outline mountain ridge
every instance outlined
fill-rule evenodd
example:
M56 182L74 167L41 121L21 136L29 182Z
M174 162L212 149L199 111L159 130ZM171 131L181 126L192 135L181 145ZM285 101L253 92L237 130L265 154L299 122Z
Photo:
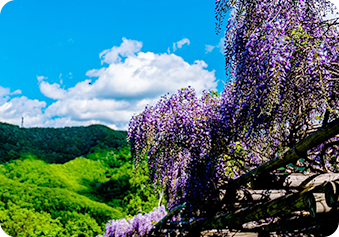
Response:
M58 128L42 128L38 127L28 128L20 128L19 126L0 122L0 164L14 159L23 154L29 153L38 157L48 163L58 163L63 164L75 158L75 157L86 156L98 150L112 150L127 146L126 136L128 132L113 130L103 125L95 125Z

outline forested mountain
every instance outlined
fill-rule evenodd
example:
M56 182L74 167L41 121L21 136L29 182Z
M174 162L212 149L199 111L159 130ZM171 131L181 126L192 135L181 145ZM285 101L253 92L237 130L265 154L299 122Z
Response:
M126 138L126 131L114 131L103 125L93 125L86 127L78 126L80 127L50 128L21 128L18 126L0 122L0 164L16 158L21 154L29 153L38 157L48 163L64 163L77 157L86 155L102 149L108 150L122 147L127 145Z
M11 124L0 123L0 223L3 230L14 237L30 236L87 236L91 237L104 234L105 224L110 220L148 212L158 205L159 195L149 183L148 170L146 163L135 169L128 144L126 143L126 131L114 131L102 125L94 125L86 127L52 128L20 128Z

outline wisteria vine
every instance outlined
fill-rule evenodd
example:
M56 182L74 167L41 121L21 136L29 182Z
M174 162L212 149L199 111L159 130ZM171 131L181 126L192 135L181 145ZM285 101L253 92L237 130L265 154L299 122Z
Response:
M331 20L324 20L323 16L330 12L337 12L333 5L327 0L281 0L275 1L267 0L261 1L242 0L238 1L216 1L216 16L220 23L222 16L231 8L235 9L227 25L225 48L226 71L230 72L230 76L234 85L232 96L234 100L233 108L234 130L240 140L246 144L254 156L262 160L267 160L286 149L294 147L296 143L318 128L338 117L339 93L338 83L339 69L339 33L338 29L339 15ZM319 172L324 170L338 171L337 161L333 157L338 154L337 138L325 143L334 145L320 146L306 156L307 165L312 171ZM225 111L230 110L227 102L223 107ZM325 147L328 151L319 151ZM318 155L324 155L321 159Z
M169 209L186 202L188 207L186 215L191 216L208 215L217 212L212 208L218 200L218 183L240 175L273 158L294 146L299 141L339 116L339 33L338 29L339 19L325 20L323 14L337 10L326 0L252 0L224 1L216 0L217 31L227 11L233 11L226 27L225 48L226 70L230 79L221 95L211 91L205 91L199 99L192 88L181 89L176 94L163 96L154 107L149 106L140 114L131 119L128 131L128 139L131 144L131 149L137 163L147 157L151 178L155 185L161 186L165 190ZM310 150L297 165L304 167L303 172L338 172L339 138L335 137Z
M219 128L223 126L220 112L221 98L215 93L211 91L204 91L202 97L198 98L195 93L194 89L189 87L178 91L178 93L171 96L167 95L163 96L157 104L153 107L147 107L142 114L133 117L130 123L128 131L128 139L131 143L131 151L139 162L147 153L151 179L156 183L164 188L168 201L168 207L169 209L184 202L191 203L197 203L201 206L209 201L208 197L215 191L218 183L218 176L222 175L222 172L218 172L218 164L221 162L216 162L215 157L222 153L223 149L223 140L219 140L221 136ZM190 209L192 210L198 206L195 206Z
M123 218L118 220L113 220L109 221L106 225L106 230L103 237L139 237L146 236L150 232L154 225L164 217L167 213L163 205L158 208L154 208L151 212L144 214L140 213L132 218L128 219Z

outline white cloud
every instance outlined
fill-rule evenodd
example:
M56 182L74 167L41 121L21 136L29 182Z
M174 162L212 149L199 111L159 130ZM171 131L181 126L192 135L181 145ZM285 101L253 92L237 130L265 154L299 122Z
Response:
M177 42L177 46L178 48L182 48L182 45L186 44L190 45L190 43L189 39L185 38Z
M220 42L216 45L205 45L205 53L209 53L213 51L214 48L219 48L221 53L224 53L224 44L225 38L223 37L218 41Z
M96 78L92 81L88 79L77 83L74 87L63 89L60 84L55 83L51 84L46 81L44 76L37 76L40 90L46 97L57 100L46 108L46 103L35 100L30 100L25 97L16 98L7 101L1 105L0 113L8 117L0 116L0 120L16 124L21 122L21 117L25 117L25 126L38 126L42 127L49 126L57 127L81 125L89 125L93 123L98 123L106 125L114 129L126 129L132 116L143 111L146 105L154 105L162 95L167 93L174 94L178 89L190 86L196 89L199 96L204 89L215 89L217 85L214 71L206 71L207 65L203 60L197 60L191 65L178 55L166 53L156 54L152 52L141 52L142 42L123 38L122 44L103 51L99 55L103 63L108 63L107 67L89 70L85 75ZM181 40L177 45L189 44L189 41ZM9 89L2 93L8 93Z
M210 72L204 69L208 66L205 64L195 64L191 65L186 62L180 57L173 54L155 54L151 52L139 52L137 56L129 57L122 63L111 64L108 68L102 68L98 70L90 70L85 74L90 77L100 77L93 83L91 92L95 98L111 98L115 99L128 98L140 98L160 96L170 91L174 93L176 89L190 85L200 91L206 88L216 87L214 71ZM74 89L77 90L77 85Z
M10 89L9 88L5 88L0 86L0 97L4 97L10 94Z
M22 94L22 91L18 89L18 90L13 91L15 92L10 93L10 95Z
M16 90L13 92L10 91L10 88L5 88L1 86L0 87L0 105L6 102L9 98L9 96L14 95L20 94L23 92L20 90Z
M178 48L183 48L181 47L185 44L190 45L190 43L189 39L185 38L181 40L174 43L173 44L173 51L174 53L177 49ZM169 47L167 51L169 55L170 52Z
M173 43L173 52L175 52L177 50L176 43Z
M63 99L65 96L66 92L65 90L60 88L60 84L55 83L53 84L52 85L47 82L43 81L41 81L39 85L40 90L46 97L54 99Z
M123 37L123 39L122 37L123 43L118 47L115 46L110 49L105 50L99 54L99 57L102 58L101 63L102 65L104 62L108 64L117 63L121 61L121 58L118 56L121 55L123 57L127 57L132 56L141 49L142 45L142 43L134 40L127 40L127 39Z
M1 103L0 108L0 121L18 125L22 124L21 123L21 118L24 117L24 122L26 126L35 126L43 124L45 120L45 117L42 109L46 107L46 102L42 102L37 100L31 100L24 96L20 97L16 97L8 101Z
M215 46L210 45L206 45L205 49L206 51L206 53L208 53L212 51L215 47Z
M217 46L215 47L219 48L221 53L224 53L223 49L224 51L224 45L225 39L226 38L222 37L219 42Z
M39 83L40 83L45 79L49 79L47 77L41 76L37 76L38 82ZM59 78L61 75L60 73Z

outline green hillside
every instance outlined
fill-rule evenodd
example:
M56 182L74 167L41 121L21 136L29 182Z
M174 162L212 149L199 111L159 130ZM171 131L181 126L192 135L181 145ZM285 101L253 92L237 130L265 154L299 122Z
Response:
M148 212L158 205L159 196L149 183L147 164L134 169L130 151L125 139L126 131L114 131L104 126L96 125L85 127L76 127L56 129L52 128L21 128L17 126L1 123L0 172L0 223L3 229L11 236L87 236L91 237L103 234L107 221L135 215L139 212Z
M15 159L21 154L30 153L49 163L64 163L77 157L86 155L95 152L96 150L105 149L107 150L116 149L127 145L126 138L126 131L115 131L103 125L93 125L85 127L46 128L21 128L17 126L5 123L0 123L0 163L2 163Z

